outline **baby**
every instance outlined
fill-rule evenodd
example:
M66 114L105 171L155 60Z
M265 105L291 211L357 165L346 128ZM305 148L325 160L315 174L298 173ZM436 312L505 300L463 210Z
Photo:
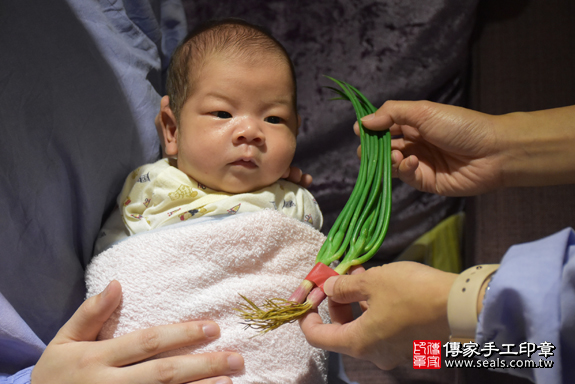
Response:
M288 177L296 145L296 138L300 120L296 105L296 83L293 65L283 46L269 34L259 28L238 20L230 20L209 23L192 32L174 53L168 73L167 95L162 99L161 124L165 153L169 158L138 168L127 180L117 202L122 212L115 213L101 231L95 253L99 253L111 244L126 236L193 218L251 212L267 208L278 210L287 215L308 223L320 230L323 218L315 200L307 190L280 178ZM121 215L124 225L118 222Z
M234 379L234 383L320 383L326 381L326 365L324 353L308 345L295 323L251 340L255 333L234 329L226 339L227 328L243 328L233 310L239 304L237 293L245 294L241 284L255 286L267 297L287 297L314 264L315 256L325 237L319 233L323 219L315 200L307 190L282 178L288 177L296 145L296 138L300 121L296 106L296 84L293 65L282 45L262 29L239 20L224 20L209 23L192 32L174 53L168 73L167 94L162 100L160 120L166 159L140 167L129 176L118 199L119 208L105 224L96 245L96 254L108 249L94 259L87 272L88 296L99 293L100 285L117 278L123 285L123 303L103 329L100 338L117 337L133 330L169 322L192 320L206 316L219 322L223 335L216 347L222 350L237 350L245 357L246 373ZM148 258L145 249L155 235L162 247ZM132 251L126 236L147 233ZM191 238L180 242L184 231L190 228L197 228ZM172 270L177 272L168 285L161 283ZM234 315L233 326L221 319ZM231 236L236 245L231 251L228 245ZM200 292L197 287L203 284L210 289ZM161 295L161 300L153 305L148 303ZM173 224L168 232L158 229ZM237 213L260 212L259 216ZM216 219L235 216L232 221ZM164 252L165 247L173 250L172 255ZM191 227L187 221L203 224ZM203 348L183 352L203 352ZM201 242L209 242L209 246L202 248ZM220 283L224 280L229 283L225 288ZM227 301L223 303L219 291ZM173 306L169 304L173 293Z

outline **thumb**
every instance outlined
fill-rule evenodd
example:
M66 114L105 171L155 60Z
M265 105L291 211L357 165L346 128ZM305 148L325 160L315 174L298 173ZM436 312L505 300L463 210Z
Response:
M436 117L436 113L441 109L442 105L428 101L395 101L391 100L386 102L373 114L365 116L362 120L363 125L368 129L379 130L391 129L391 135L401 134L401 130L396 132L398 126L405 125L416 127L420 127L434 117Z
M122 292L120 283L114 279L106 288L103 292L86 300L62 328L54 338L53 342L57 344L63 344L72 341L94 341L101 329L104 323L111 315L118 306L121 300Z
M315 312L308 312L303 318L299 320L301 329L309 344L315 347L334 352L352 355L357 341L361 339L364 334L361 324L361 317L349 323L343 324L323 324L321 317Z
M362 301L369 299L369 293L363 288L368 286L366 279L365 273L361 273L354 275L345 275L330 277L324 284L324 291L329 298L338 303L344 304Z

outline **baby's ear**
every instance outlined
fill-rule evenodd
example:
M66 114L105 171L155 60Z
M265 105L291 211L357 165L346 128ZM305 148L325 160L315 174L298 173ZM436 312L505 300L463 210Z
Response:
M177 121L174 114L169 105L169 96L165 96L161 99L160 120L160 129L158 130L165 154L165 156L170 157L176 156L178 151L177 141L178 137L177 126Z

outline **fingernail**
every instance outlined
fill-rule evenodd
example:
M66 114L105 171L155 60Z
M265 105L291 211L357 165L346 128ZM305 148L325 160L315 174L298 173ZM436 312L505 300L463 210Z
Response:
M323 288L324 292L327 296L332 296L333 294L334 286L336 281L338 277L337 276L333 276L326 280L326 281Z
M109 292L109 287L110 289L111 281L106 288L101 292L101 296L102 298L106 297Z
M203 330L205 337L210 338L215 338L219 337L220 332L219 327L215 324L207 324L203 326Z
M236 354L233 354L229 356L227 360L229 365L230 370L234 371L238 371L242 370L244 366L244 362L242 357L241 356Z
M375 114L370 114L368 115L367 115L362 118L361 119L362 122L364 122L372 120L375 116Z
M219 379L215 384L230 384L230 381L226 378L221 378L223 379Z

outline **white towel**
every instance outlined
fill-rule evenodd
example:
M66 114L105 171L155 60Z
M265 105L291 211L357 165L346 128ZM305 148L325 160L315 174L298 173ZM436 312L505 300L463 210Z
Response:
M255 338L256 331L244 328L234 308L242 303L239 293L259 304L270 297L288 298L314 265L315 257L326 237L311 226L272 210L266 210L259 212L239 215L221 220L216 219L194 222L194 220L129 237L94 258L86 271L87 297L100 293L112 279L117 279L123 286L123 301L102 330L98 338L105 339L120 336L139 329L191 320L212 319L221 327L221 338L212 343L198 347L189 347L169 354L194 353L218 351L238 351L245 359L245 372L232 378L235 383L303 383L318 384L327 382L327 368L326 353L308 345L297 323L289 324Z

